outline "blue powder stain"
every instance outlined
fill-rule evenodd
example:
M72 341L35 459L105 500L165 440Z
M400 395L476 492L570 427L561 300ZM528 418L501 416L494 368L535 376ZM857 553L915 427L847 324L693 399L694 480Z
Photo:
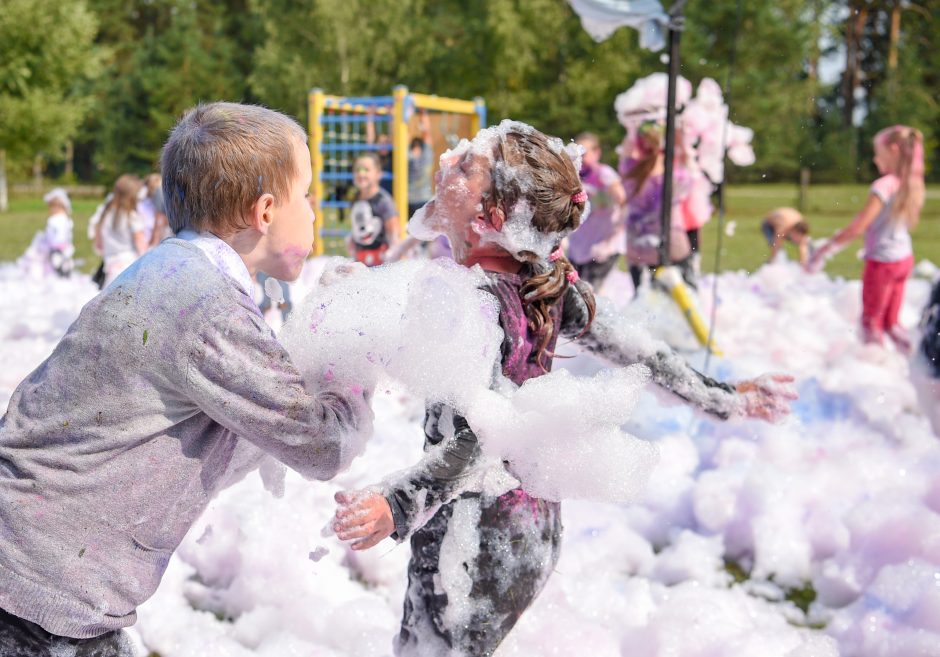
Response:
M793 414L804 424L810 424L825 421L835 421L849 418L852 414L854 407L854 403L851 397L844 393L831 392L823 388L818 380L814 377L800 382L798 388L800 398L792 404Z

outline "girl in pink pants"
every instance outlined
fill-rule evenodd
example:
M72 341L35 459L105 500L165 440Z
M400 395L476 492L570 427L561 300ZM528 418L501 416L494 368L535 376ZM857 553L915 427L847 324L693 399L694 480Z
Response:
M820 269L826 260L858 236L864 234L865 252L862 299L862 332L865 342L883 343L885 335L889 337L901 352L910 353L910 340L898 321L906 281L912 270L913 254L909 230L917 224L924 199L923 138L921 132L908 126L896 125L879 131L874 140L874 161L881 175L873 184L866 204L849 225L835 234L810 260L808 267L811 271Z

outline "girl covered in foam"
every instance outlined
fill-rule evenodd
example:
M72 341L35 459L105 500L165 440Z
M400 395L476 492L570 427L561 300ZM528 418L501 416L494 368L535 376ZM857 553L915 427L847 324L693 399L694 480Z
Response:
M442 156L435 197L413 216L408 229L417 239L430 240L443 233L450 241L456 262L484 270L487 290L497 299L504 337L501 349L501 374L517 385L549 372L558 337L579 338L583 345L620 366L640 362L650 368L652 380L700 409L720 417L749 416L774 420L788 413L789 377L767 377L735 387L699 375L663 343L630 326L604 303L596 303L589 286L582 282L559 248L563 239L581 223L587 198L579 179L580 147L563 143L519 122L505 121L497 127L486 129ZM340 540L353 540L352 549L367 549L389 535L399 541L410 539L412 551L401 631L396 643L396 655L491 655L544 586L558 559L561 537L560 504L532 496L522 486L501 494L482 493L468 474L481 451L473 426L448 406L430 405L425 418L426 456L414 467L395 474L374 489L336 494L339 506L333 526Z

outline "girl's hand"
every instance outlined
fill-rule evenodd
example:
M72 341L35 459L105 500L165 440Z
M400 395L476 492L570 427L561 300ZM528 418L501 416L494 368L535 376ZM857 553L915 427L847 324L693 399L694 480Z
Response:
M834 240L831 239L826 241L818 248L814 250L810 249L811 253L805 267L806 271L812 274L819 273L824 267L826 262L842 249Z
M333 497L339 506L336 512L332 526L338 538L345 541L354 540L350 547L354 550L364 550L374 546L394 532L394 520L388 503L382 494L374 491L340 491Z
M737 384L736 388L742 399L744 415L751 418L762 419L769 422L778 422L790 413L790 402L799 398L798 393L793 385L794 377L783 374L767 374L752 380L745 381Z

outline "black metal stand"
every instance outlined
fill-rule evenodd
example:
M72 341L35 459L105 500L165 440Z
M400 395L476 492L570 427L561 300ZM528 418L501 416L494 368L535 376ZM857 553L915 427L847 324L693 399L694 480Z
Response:
M670 19L668 41L669 52L667 104L663 182L661 216L662 236L660 247L660 266L670 265L670 241L674 170L675 166L676 112L676 90L680 67L680 38L684 25L683 10L687 0L676 0L670 9Z

